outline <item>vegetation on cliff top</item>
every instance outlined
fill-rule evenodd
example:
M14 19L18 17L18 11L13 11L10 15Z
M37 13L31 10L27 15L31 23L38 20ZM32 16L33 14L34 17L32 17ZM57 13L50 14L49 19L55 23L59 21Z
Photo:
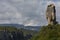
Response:
M39 33L33 36L31 40L60 40L60 25L58 24L54 25L43 26L40 30Z

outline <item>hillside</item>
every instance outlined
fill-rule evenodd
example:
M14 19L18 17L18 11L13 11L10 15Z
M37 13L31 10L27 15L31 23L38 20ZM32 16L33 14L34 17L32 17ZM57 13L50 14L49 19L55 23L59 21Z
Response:
M28 40L32 38L30 37L34 36L32 35L38 32L36 31L24 29L23 28L21 29L22 28L18 29L16 27L12 26L0 26L0 40Z
M22 29L33 30L38 31L39 30L41 26L25 26L22 24L0 24L0 26L5 27L5 26L8 27L15 27L19 29L22 28Z
M40 29L39 33L33 36L31 40L60 40L60 24L56 24L58 25L52 25L44 26Z

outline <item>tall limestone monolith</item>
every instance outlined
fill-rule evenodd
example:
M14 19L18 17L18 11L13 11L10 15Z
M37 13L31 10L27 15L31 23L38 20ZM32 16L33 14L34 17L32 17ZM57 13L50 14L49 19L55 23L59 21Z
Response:
M51 25L56 24L56 12L55 5L53 4L51 4L47 6L46 14L46 18L48 22L48 26L50 24Z

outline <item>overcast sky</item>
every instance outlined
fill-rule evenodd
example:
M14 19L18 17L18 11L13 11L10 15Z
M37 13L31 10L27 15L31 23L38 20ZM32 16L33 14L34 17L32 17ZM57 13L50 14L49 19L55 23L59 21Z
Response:
M8 23L12 24L10 23L15 24L21 24L34 26L38 25L42 26L40 25L46 25L47 23L46 16L45 18L46 9L47 5L53 3L54 3L56 7L56 11L57 21L60 23L59 19L60 21L60 1L58 0L0 0L0 24L6 24Z

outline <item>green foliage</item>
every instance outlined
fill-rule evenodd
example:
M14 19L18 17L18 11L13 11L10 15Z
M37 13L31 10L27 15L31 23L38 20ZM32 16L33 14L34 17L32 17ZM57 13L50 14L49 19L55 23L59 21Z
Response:
M37 31L31 30L24 29L20 28L19 30L21 30L24 34L25 37L28 33L29 34L33 35L37 33Z
M13 33L15 35L16 34L17 35L17 32L20 32L19 37L21 37L22 39L24 39L24 40L30 40L32 36L37 33L37 31L33 31L33 30L27 30L27 29L20 28L19 30L19 29L13 26L0 26L0 36L2 36L4 34L4 32L10 33L9 34L12 34ZM20 36L21 34L22 36ZM3 32L3 34L2 33ZM15 36L15 37L17 37ZM14 32L15 32L15 33ZM6 34L6 33L5 33ZM22 34L21 33L22 33ZM8 34L7 34L8 35ZM10 37L10 36L9 36ZM1 39L1 38L0 38Z
M60 25L58 24L54 25L43 26L39 32L36 36L33 36L31 40L60 40Z
M23 32L24 36L26 36L28 34L32 34L32 35L37 33L37 31L29 30L28 30L21 28L19 29L13 26L0 26L0 31L2 31L6 30L10 32L14 31L18 31L18 30Z
M0 31L6 30L11 31L16 31L18 29L12 26L0 26Z

